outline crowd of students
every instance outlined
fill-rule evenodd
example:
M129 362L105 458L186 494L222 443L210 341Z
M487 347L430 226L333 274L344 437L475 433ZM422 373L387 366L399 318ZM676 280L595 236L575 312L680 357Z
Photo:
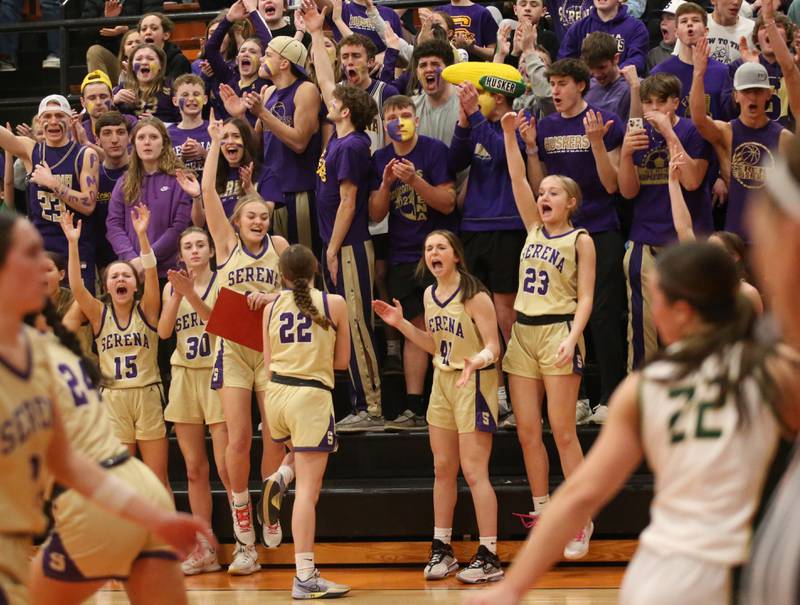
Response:
M191 508L210 520L211 506L204 424L210 427L217 469L229 495L238 545L230 573L247 574L258 569L248 481L252 435L251 400L255 393L262 417L264 501L258 506L266 546L280 544L279 501L295 474L297 451L333 452L336 433L429 428L435 467L433 547L425 577L442 578L458 568L450 543L459 467L470 486L482 539L476 557L458 576L465 582L493 581L503 575L496 553L497 505L488 474L491 434L500 426L517 428L532 495L531 525L548 503L548 461L542 438L543 398L565 476L571 475L583 459L575 422L604 422L613 389L660 347L647 282L659 253L674 241L707 237L735 258L743 293L761 310L759 293L747 281L747 201L794 138L793 117L800 109L800 76L792 50L795 26L768 0L757 13L741 0L714 0L712 14L696 3L673 0L657 17L663 39L652 44L639 4L607 0L561 5L540 0L516 0L505 20L499 10L461 0L417 12L419 32L410 35L412 19L370 2L307 1L290 16L279 1L238 0L209 25L202 55L191 64L169 40L172 22L160 13L145 14L136 29L121 33L118 56L100 44L89 48L79 114L58 94L43 98L31 127L0 128L5 175L26 190L26 211L53 257L51 293L67 326L83 336L90 325L105 382L103 392L116 436L145 462L168 488L166 422L173 423L187 467ZM270 404L269 367L261 353L203 331L220 287L246 294L251 309L276 310L275 294L287 278L282 257L296 243L314 253L325 292L343 297L346 314L312 290L296 306L315 325L348 321L350 354L334 357L347 373L351 413L288 454L282 440L295 434ZM520 95L449 83L441 74L446 67L462 61L506 63L520 69ZM383 418L380 375L391 367L404 374L405 408L395 419ZM600 376L600 395L590 406L579 400L586 353L584 331ZM213 546L205 540L182 565L187 575L219 568ZM588 519L564 552L573 559L585 555L593 527ZM303 490L315 503L322 471L303 463ZM309 334L313 327L288 318L281 334ZM297 564L301 583L316 577L304 551ZM386 348L376 347L374 312L382 319ZM435 370L430 398L423 396L431 359ZM313 281L302 263L291 283ZM170 364L157 363L160 350L174 349ZM170 379L167 407L161 384Z

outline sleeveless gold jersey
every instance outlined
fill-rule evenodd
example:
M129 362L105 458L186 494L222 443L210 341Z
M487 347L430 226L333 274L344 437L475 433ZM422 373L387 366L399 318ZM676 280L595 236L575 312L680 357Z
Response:
M300 311L296 304L291 290L284 290L274 302L268 320L268 329L270 348L270 371L279 374L303 379L320 381L330 388L334 387L334 377L333 362L336 337L336 329L332 323L325 329ZM319 312L330 319L326 294L316 289L310 289L311 301Z
M111 304L106 305L103 310L101 327L95 338L101 370L105 378L109 380L108 387L118 389L143 387L161 382L157 359L158 339L157 330L146 322L140 307L140 302L135 302L127 326L121 326Z
M53 407L51 388L54 380L45 338L26 326L24 331L29 350L27 365L22 368L14 368L0 357L0 534L16 534L25 535L42 533L46 527L46 518L43 512L43 498L46 480L44 467L46 454L52 437Z
M464 304L461 300L461 286L450 297L443 301L438 298L436 292L436 285L429 287L430 296L425 298L425 319L428 331L434 339L436 350L433 360L434 367L443 371L454 371L464 369L464 359L473 356L484 348L484 344L475 324L467 312Z
M171 365L197 369L213 367L213 353L215 349L215 336L205 331L205 323L186 298L182 298L179 307L175 324L176 348L171 358ZM218 273L214 272L207 288L201 298L206 305L213 308L218 293L217 282ZM171 295L171 287L166 289L164 297L164 304Z
M268 293L278 291L281 287L278 265L279 259L270 236L266 236L262 250L259 254L255 255L250 253L237 236L237 242L226 261L218 267L218 287L224 287L240 293L254 292L255 291Z
M517 312L530 316L536 316L558 314L574 314L577 307L577 259L576 240L581 233L587 233L586 229L574 229L563 234L555 236L550 236L543 225L538 225L529 232L520 256L519 273L519 285L514 307Z
M81 360L52 337L48 343L48 350L56 379L54 383L54 389L57 399L57 404L67 437L71 445L97 462L124 452L125 448L115 436L98 390L84 369Z

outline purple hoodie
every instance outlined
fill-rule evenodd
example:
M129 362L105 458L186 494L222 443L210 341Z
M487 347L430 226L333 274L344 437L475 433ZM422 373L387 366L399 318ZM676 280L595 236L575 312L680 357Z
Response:
M178 184L176 178L160 171L143 177L140 200L150 208L151 215L148 231L148 237L158 262L158 275L164 278L168 269L176 267L178 242L181 233L189 226L191 219L191 201L189 197ZM126 177L118 180L111 195L106 223L107 237L118 257L123 260L130 260L139 256L140 248L130 215L132 207L125 204L123 190Z
M642 21L629 15L627 6L621 5L618 13L612 20L603 22L597 14L597 10L593 7L587 16L574 23L568 30L561 44L558 59L569 58L580 58L582 42L587 35L596 31L600 31L610 34L616 39L620 56L620 68L629 65L635 65L640 76L645 76L646 57L649 50L649 36L647 28Z

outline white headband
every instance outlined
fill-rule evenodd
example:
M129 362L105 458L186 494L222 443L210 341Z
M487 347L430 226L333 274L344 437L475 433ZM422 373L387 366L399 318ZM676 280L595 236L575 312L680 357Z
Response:
M765 181L765 188L769 193L771 197L778 206L795 220L800 221L800 185L783 158L778 158L773 168L769 169Z

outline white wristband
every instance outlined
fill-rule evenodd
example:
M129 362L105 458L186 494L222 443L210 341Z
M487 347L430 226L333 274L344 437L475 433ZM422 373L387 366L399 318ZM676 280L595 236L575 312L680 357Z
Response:
M486 367L495 361L495 355L487 348L482 349L476 356L482 361L481 368L485 368Z
M106 472L103 480L95 489L89 498L93 503L106 510L113 513L118 513L124 510L136 495L133 489L120 480Z
M142 263L143 269L149 269L157 267L157 260L154 252L151 250L148 254L140 255L140 259Z

